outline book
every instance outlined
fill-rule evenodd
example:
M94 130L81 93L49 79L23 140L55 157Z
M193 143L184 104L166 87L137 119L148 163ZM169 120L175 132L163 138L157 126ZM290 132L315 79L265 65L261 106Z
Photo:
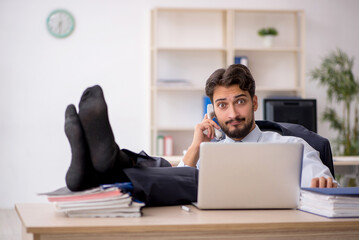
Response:
M207 96L203 96L202 104L203 106L203 117L207 112L207 106L208 104L212 104L210 98Z
M119 206L114 208L110 208L92 209L84 211L80 209L78 210L72 210L67 212L68 217L80 217L85 218L85 217L89 218L98 217L107 217L105 218L112 217L139 217L143 214L137 209L139 209L144 206L144 204L139 202L132 201L129 206L123 207Z
M157 135L157 155L160 156L164 155L164 137L159 135L158 137Z
M301 189L299 205L298 209L307 212L330 218L345 217L359 217L359 187L349 187L345 188L303 188Z
M104 209L117 208L121 208L128 207L131 203L132 202L131 198L127 193L120 198L103 199L99 200L98 199L94 200L81 201L65 202L55 202L56 204L56 208L60 211L67 211L71 210L72 211L79 210Z
M102 185L98 187L82 191L74 192L70 191L68 188L64 187L51 192L39 194L47 196L49 202L54 203L56 211L63 213L69 217L140 217L142 214L141 209L145 204L132 199L130 192L133 188L132 184L128 182L129 183L119 183Z
M235 56L235 64L241 64L247 67L248 67L248 57L246 56Z
M108 198L114 196L121 196L124 194L120 189L116 188L100 189L102 188L97 188L87 191L83 191L81 195L81 193L69 194L53 196L48 196L48 201L51 202L59 202L76 201L80 201L96 199L101 199Z
M164 139L164 156L172 156L173 154L173 137L171 136L165 136Z

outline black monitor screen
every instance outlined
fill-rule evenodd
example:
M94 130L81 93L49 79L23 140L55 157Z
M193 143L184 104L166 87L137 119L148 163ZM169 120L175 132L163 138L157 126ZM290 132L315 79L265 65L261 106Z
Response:
M299 124L314 132L317 132L316 102L316 99L264 99L264 120L268 120L278 122L283 122L290 123Z

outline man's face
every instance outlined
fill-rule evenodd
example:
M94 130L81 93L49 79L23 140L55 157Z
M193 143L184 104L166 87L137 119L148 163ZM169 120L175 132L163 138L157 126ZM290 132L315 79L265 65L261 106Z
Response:
M258 109L257 99L257 95L251 98L249 92L241 90L237 85L233 85L228 87L218 86L215 89L213 94L214 110L219 124L221 128L225 133L229 137L237 141L243 139L249 132L255 128L254 113Z

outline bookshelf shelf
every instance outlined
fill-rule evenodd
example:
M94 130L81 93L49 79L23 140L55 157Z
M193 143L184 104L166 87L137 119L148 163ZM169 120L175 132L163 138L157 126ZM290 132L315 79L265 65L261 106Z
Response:
M194 130L194 126L182 126L184 127L178 126L158 126L156 127L157 131L168 131L179 132L186 131L193 132ZM153 129L155 129L154 127Z
M217 47L205 47L197 46L199 47L193 46L195 47L160 47L154 48L151 50L156 51L220 51L225 52L226 50L225 48Z
M154 86L156 87L152 87L152 91L190 91L204 93L204 88L202 87L190 86L186 87L168 86Z
M151 81L150 85L151 109L150 123L151 127L151 154L156 155L157 136L172 136L174 143L174 156L181 156L192 140L194 126L203 120L203 102L205 82L215 69L226 67L234 63L236 57L247 57L248 65L256 81L258 98L261 104L263 98L274 96L296 96L305 97L304 91L305 41L305 13L300 10L280 10L242 9L213 9L157 8L152 10L151 47ZM274 42L272 47L264 47L262 38L257 33L261 27L275 27L279 33ZM262 109L260 104L255 116L258 120L262 119ZM163 84L171 81L171 79L185 84Z
M302 50L300 48L292 47L273 47L269 48L257 47L248 47L246 48L236 48L233 50L238 52L241 51L259 52L291 52L296 53Z
M298 92L302 90L298 88L277 88L263 87L259 86L257 87L256 88L256 92L284 92L284 93L287 92Z

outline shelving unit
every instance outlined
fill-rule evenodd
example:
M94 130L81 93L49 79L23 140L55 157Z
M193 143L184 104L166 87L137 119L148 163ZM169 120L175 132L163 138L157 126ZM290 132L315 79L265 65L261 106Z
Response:
M169 135L173 137L174 143L173 147L174 159L183 155L183 151L189 146L192 140L194 126L203 119L203 100L205 83L209 76L214 70L233 64L235 56L246 56L249 61L249 67L256 81L256 92L260 102L256 115L256 119L262 119L261 99L270 96L298 96L305 97L304 90L304 56L305 48L304 43L305 17L303 11L291 10L286 11L280 10L205 9L175 9L160 8L152 10L151 51L151 154L156 155L156 140L159 135L165 136ZM273 46L269 48L264 47L261 38L256 34L261 27L274 27L278 30L279 34L275 39ZM168 84L158 84L159 80L165 80ZM170 81L177 81L182 84L171 84Z

